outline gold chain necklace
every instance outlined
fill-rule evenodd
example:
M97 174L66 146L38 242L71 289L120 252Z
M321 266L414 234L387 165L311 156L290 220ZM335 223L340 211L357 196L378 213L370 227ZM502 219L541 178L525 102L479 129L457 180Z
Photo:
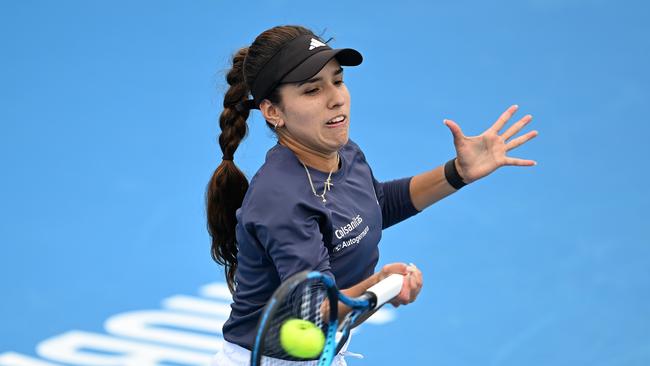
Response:
M318 197L322 198L322 202L325 203L326 201L325 194L330 190L333 185L333 183L331 183L331 176L334 170L338 167L339 163L339 155L337 152L337 161L335 167L330 171L326 181L324 183L323 193L319 196L316 191L309 172L307 166L301 161L302 164L305 169L313 194L317 197Z

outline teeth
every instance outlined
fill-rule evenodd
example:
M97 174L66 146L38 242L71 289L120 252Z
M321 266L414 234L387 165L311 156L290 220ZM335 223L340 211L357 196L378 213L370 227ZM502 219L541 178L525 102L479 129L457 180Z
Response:
M343 121L345 117L343 116L339 116L329 121L328 123L335 123Z

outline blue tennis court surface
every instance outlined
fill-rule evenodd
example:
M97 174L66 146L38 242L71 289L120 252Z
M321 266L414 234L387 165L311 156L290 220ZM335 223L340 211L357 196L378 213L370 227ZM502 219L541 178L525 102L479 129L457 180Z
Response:
M281 0L248 2L182 1L3 1L0 5L0 246L0 366L99 365L204 365L220 344L220 330L230 307L222 269L211 261L204 215L203 189L222 156L215 140L230 54L251 42L258 33L276 24L303 24L333 40L334 47L354 47L364 54L364 64L346 71L346 82L352 97L351 138L361 146L379 180L414 175L442 164L455 155L451 135L442 122L445 117L456 121L468 136L482 133L510 104L520 104L518 118L530 112L535 119L524 131L539 130L539 136L509 155L537 160L536 168L504 168L435 205L411 219L383 232L380 263L413 262L424 272L425 285L419 299L408 307L388 308L354 335L350 350L364 355L363 359L348 358L349 365L555 365L629 366L650 364L650 200L647 190L649 177L650 28L646 3L567 0L419 2L298 2ZM250 134L234 155L236 163L251 177L275 141L256 111L249 120Z

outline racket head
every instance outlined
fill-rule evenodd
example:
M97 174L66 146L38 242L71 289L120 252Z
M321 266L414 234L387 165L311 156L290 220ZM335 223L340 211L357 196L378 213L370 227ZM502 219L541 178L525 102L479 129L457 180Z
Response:
M373 286L361 296L353 298L340 293L332 278L319 272L304 271L291 276L276 290L264 309L257 327L256 336L251 355L251 366L287 365L286 361L307 361L305 365L329 366L335 355L339 353L349 337L352 328L362 321L385 302L398 294L402 283L402 275L392 275ZM280 330L283 324L290 319L308 320L321 330L325 337L325 344L320 355L309 358L296 358L286 352L281 345ZM339 301L351 309L339 326L338 317L338 309Z
M306 361L313 360L314 365L329 365L340 347L336 340L338 306L329 306L329 304L337 304L339 294L333 279L319 272L311 271L304 271L290 277L282 283L267 303L260 317L251 354L251 366L283 364L283 361ZM322 352L318 355L311 358L297 358L287 353L281 345L280 336L280 330L283 324L290 319L297 319L309 321L322 331L325 337L325 344Z

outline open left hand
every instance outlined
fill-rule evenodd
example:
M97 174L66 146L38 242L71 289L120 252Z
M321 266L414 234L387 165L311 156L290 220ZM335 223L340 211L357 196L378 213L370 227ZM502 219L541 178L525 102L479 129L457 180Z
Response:
M518 109L518 105L513 105L504 112L491 127L478 136L465 136L458 124L451 120L445 119L444 123L451 130L457 155L456 168L465 183L470 183L490 174L501 166L531 166L536 165L536 161L517 158L507 157L507 152L525 143L539 134L535 130L508 141L533 119L531 115L526 115L507 129L503 134L498 133Z

